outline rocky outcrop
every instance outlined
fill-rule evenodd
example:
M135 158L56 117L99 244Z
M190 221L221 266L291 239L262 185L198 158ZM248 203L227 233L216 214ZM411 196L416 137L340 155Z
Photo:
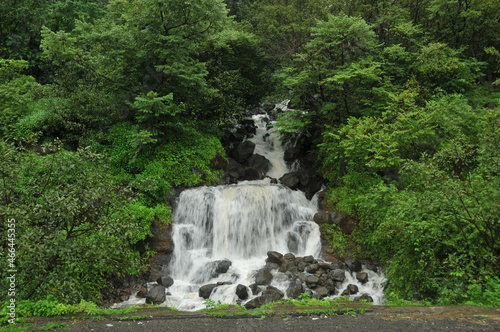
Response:
M322 225L324 224L337 225L343 233L347 234L351 234L354 230L355 226L355 221L346 214L332 211L320 211L315 214L313 219L317 224Z
M160 304L164 302L165 302L166 296L165 287L160 285L154 285L146 294L146 303L151 304Z
M198 291L199 296L205 299L208 299L210 296L212 292L218 285L216 284L209 284L202 286L199 289L199 293Z

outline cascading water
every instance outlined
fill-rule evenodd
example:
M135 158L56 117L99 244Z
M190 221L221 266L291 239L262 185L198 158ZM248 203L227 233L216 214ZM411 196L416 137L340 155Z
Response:
M179 309L191 311L205 308L204 299L198 295L200 287L209 284L219 284L210 294L210 299L224 303L239 303L244 304L255 297L249 290L250 297L242 302L236 294L237 285L249 286L255 282L254 275L264 267L267 251L275 251L283 253L291 252L298 256L310 255L320 258L321 250L319 226L312 221L317 209L317 196L308 201L303 192L292 190L279 184L272 184L270 178L279 178L290 171L283 159L284 150L274 129L267 129L268 119L266 115L253 116L257 127L255 136L250 139L255 145L255 153L266 157L272 165L267 174L268 178L256 181L242 181L237 184L212 187L202 187L185 190L180 195L174 212L172 238L175 247L169 270L174 280L174 284L168 288L166 304ZM376 304L382 304L383 290L381 283L385 280L382 275L363 269L369 276L369 282L362 284L350 273L345 271L345 281L338 286L337 297L347 288L348 284L356 284L362 292L371 296ZM271 285L285 292L290 283L289 278L283 273L272 271L274 276ZM143 303L144 301L133 297L127 304ZM221 271L221 264L227 267Z
M249 285L253 283L252 278L256 271L262 267L268 251L288 252L293 251L298 255L311 255L319 257L321 249L319 226L311 221L317 210L317 198L309 201L302 192L292 190L279 184L271 184L269 179L256 181L244 181L234 185L193 188L181 193L173 218L173 239L175 247L170 270L175 282L169 290L172 295L167 297L167 302L171 305L183 310L195 310L204 308L203 299L198 296L198 290L201 285L217 282L232 284L219 286L210 297L225 303L236 303L238 299L234 292L237 284ZM273 129L266 130L265 116L260 115L254 117L258 126L256 135L250 140L256 144L255 152L266 157L273 164L266 175L277 179L289 171L283 159L284 150ZM232 264L228 271L222 274L214 273L215 263L222 260L230 260ZM281 281L277 277L276 286Z

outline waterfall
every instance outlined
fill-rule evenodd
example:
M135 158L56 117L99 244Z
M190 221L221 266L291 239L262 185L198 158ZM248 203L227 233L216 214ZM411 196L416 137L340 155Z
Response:
M251 285L253 274L265 264L267 251L292 252L299 256L308 255L319 257L321 249L319 226L311 221L317 210L317 199L308 200L302 191L294 191L279 184L271 184L269 179L256 181L243 181L234 185L194 188L183 191L179 197L173 217L173 232L172 237L175 247L171 264L169 269L175 282L169 290L172 295L167 298L168 303L182 310L195 310L204 308L203 299L198 297L198 290L201 285L215 282L232 284L225 287L218 287L210 298L226 303L237 303L234 287L238 284ZM289 171L283 159L284 152L282 145L273 129L267 130L265 115L254 116L257 126L256 135L250 140L256 144L255 152L266 157L272 165L267 174L270 177L278 178ZM231 260L231 266L227 272L222 274L214 274L214 261Z
M198 293L203 285L218 284L209 294L211 300L223 303L244 304L256 297L249 289L249 298L242 300L236 294L237 285L249 286L255 283L255 274L264 267L268 251L276 251L280 253L292 253L298 257L312 256L319 259L321 255L321 247L319 226L312 221L317 210L318 202L317 195L309 201L302 191L294 191L280 184L272 183L271 178L277 179L290 171L283 159L284 149L274 129L266 127L269 121L266 115L258 115L253 117L257 125L256 134L250 139L255 145L255 153L266 157L272 165L267 173L267 179L254 181L241 181L237 184L194 188L183 191L180 195L173 215L172 234L174 250L168 269L175 283L167 289L166 305L188 311L205 309L205 301ZM337 283L335 295L330 291L330 297L340 296L352 284L356 284L362 294L371 295L375 304L382 304L383 292L382 284L385 279L383 275L364 268L369 277L369 282L361 283L352 272L345 270L344 282ZM284 294L291 282L290 275L272 270L273 278L270 285L280 289ZM124 304L137 304L144 303L144 299L134 297ZM335 266L330 269L329 263L323 262L323 268L334 273ZM303 278L313 274L305 272L295 275L295 280L301 274Z

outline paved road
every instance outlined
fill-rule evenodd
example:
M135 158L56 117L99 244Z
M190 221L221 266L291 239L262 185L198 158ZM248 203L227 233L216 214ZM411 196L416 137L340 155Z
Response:
M352 316L317 316L313 317L303 316L293 316L282 318L280 313L268 318L256 318L240 317L218 318L208 317L203 313L176 313L156 310L151 312L148 319L137 321L121 321L110 319L99 321L78 319L65 321L72 331L93 331L97 332L130 331L177 331L196 332L214 331L218 332L233 331L267 331L271 332L284 331L334 331L338 330L351 331L402 331L406 332L415 331L500 331L500 308L489 308L456 306L458 307L375 307L368 312ZM148 312L141 312L137 314L144 315Z

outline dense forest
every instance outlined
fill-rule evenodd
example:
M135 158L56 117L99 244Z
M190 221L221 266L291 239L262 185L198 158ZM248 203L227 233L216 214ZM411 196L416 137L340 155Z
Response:
M226 130L256 105L290 99L290 111L282 113L276 124L284 140L300 135L306 139L318 173L325 179L329 206L356 219L356 230L348 236L327 225L321 229L335 251L380 260L387 270L387 298L429 301L440 304L473 303L499 306L500 280L500 96L500 1L494 0L15 0L0 2L0 245L0 302L9 298L9 226L15 225L16 298L27 302L51 298L63 303L100 302L113 277L142 273L154 251L136 249L151 233L151 220L170 223L171 211L166 198L174 187L217 183L221 173L212 161L226 155L221 141Z

